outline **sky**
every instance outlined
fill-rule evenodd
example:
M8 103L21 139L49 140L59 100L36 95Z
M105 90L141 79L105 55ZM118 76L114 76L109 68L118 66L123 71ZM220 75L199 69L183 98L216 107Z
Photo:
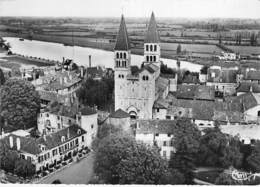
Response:
M126 17L148 17L153 10L157 17L179 18L177 17L188 18L260 18L260 0L0 0L0 16L25 16L48 17L119 17L123 12Z

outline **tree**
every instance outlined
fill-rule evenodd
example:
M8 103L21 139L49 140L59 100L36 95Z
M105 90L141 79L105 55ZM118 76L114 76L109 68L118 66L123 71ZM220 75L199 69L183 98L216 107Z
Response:
M0 69L0 86L4 84L5 82L5 77L3 72L1 68Z
M175 146L176 150L177 150L175 154L173 154L169 162L169 167L177 170L183 174L185 179L185 184L192 184L193 182L194 174L193 176L193 171L195 168L195 164L199 147L200 136L201 136L200 132L195 125L196 124L192 124L187 120L180 120L177 122L178 128L178 133L176 134L175 141Z
M82 86L77 93L78 96L80 101L84 104L87 105L92 106L96 105L102 108L112 101L112 99L114 88L114 83L113 78L104 78L101 80L94 80L90 78L83 82Z
M38 93L35 88L32 84L26 81L18 79L8 79L2 87L1 92L2 109L1 114L8 123L8 128L12 130L20 129L24 129L36 126L37 122L37 114L40 108L40 99Z
M201 74L207 75L208 69L210 67L206 66L203 66L200 71Z
M141 143L137 143L134 138L128 135L121 132L108 135L105 139L104 137L99 144L96 155L95 166L95 172L100 180L107 184L159 184L161 183L165 173L167 172L167 163L161 157L158 149L154 147L147 146Z
M9 149L9 148L6 142L2 140L0 142L0 168L8 172L14 172L15 166L15 161L19 159L17 152L14 151Z
M30 177L34 175L35 173L35 166L30 162L26 160L20 158L15 161L14 172L15 173L20 176L25 177Z
M220 174L218 178L216 178L215 183L217 185L243 185L243 182L236 180L233 179L231 175L232 174L229 174L225 172L224 172Z
M177 54L181 54L182 50L181 46L182 45L178 44L177 49Z
M242 162L242 155L240 152L240 144L239 140L235 138L222 133L218 127L216 127L212 129L206 129L204 134L201 138L199 152L200 157L198 157L198 163L199 163L206 166L221 167L227 168L228 166L240 167L240 166Z
M260 172L260 141L258 141L253 147L253 149L251 155L247 158L247 162L251 171L256 172Z

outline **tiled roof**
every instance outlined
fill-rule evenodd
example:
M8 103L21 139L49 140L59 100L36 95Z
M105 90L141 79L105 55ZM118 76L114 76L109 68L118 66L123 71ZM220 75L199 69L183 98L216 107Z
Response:
M159 32L158 34L157 25L155 19L155 18L153 11L152 13L149 24L147 33L145 38L144 43L159 43L160 41Z
M73 85L81 81L81 78L74 72L58 72L54 75L52 75L47 77L43 77L43 79L49 80L45 82L42 86L43 89L47 91L51 91L62 90L72 86Z
M169 105L167 101L163 99L160 98L158 99L154 102L153 108L166 109L170 106Z
M127 118L131 116L126 112L121 109L119 109L109 115L110 118Z
M181 115L184 117L191 118L192 118L200 120L212 120L212 119L214 115L214 110L215 102L211 101L197 100L176 99L174 99L173 98L172 103L168 109L167 113L169 114L173 114L177 111L181 109L186 109L184 112L186 113Z
M192 75L190 74L186 76L185 75L182 81L182 83L191 84L199 84L200 83L199 80L198 76Z
M158 133L165 134L172 133L170 134L176 133L177 127L176 125L177 121L169 120L156 120L150 119L152 120L138 120L137 124L138 123L136 131L137 134L148 133L153 133L151 134Z
M121 21L119 31L117 36L116 43L114 49L115 50L121 50L125 51L130 50L131 46L130 47L130 42L127 31L124 17L122 14Z
M243 78L246 80L260 80L260 71L251 71L253 70L246 72L246 76Z
M244 122L244 118L242 117L244 117L243 113L239 112L229 111L215 111L214 114L213 120L216 121L226 121L224 122L229 121L231 123L239 123Z
M48 150L49 150L67 142L86 133L86 131L80 127L76 125L72 125L57 132L49 135L46 135L46 140L42 137L35 139L36 138L26 137L22 137L14 135L10 135L4 138L3 141L5 141L10 147L9 138L11 136L13 137L14 145L14 149L17 149L16 140L18 138L20 138L21 146L21 151L24 152L36 155L36 154L40 154L42 152L40 149L39 145L45 145ZM65 137L65 141L63 143L61 140L62 135L63 136ZM80 133L78 135L78 133L79 128L80 129Z
M61 95L54 92L39 90L38 89L39 96L40 94L40 99L47 101L58 101L60 103L64 103L66 99L66 96Z
M227 102L236 103L234 104L240 105L243 112L258 105L259 104L256 98L253 94L254 93L248 92L250 93L243 94L236 97L228 98Z
M214 86L196 85L178 85L176 96L177 98L186 99L190 99L207 100L214 100L215 98L215 91Z
M241 82L237 89L237 92L248 92L252 91L254 93L260 93L260 84L252 82Z
M80 110L82 115L90 115L95 114L98 112L94 109L92 108L85 106L87 107L85 107Z

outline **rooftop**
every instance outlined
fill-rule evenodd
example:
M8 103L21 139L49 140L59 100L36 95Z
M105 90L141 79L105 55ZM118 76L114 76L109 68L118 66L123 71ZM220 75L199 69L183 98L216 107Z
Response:
M109 115L110 118L127 118L131 116L126 112L121 109L119 109Z
M7 145L11 145L9 143L9 137L12 136L13 138L14 145L14 149L17 149L16 139L20 137L21 146L20 151L36 155L36 154L40 154L42 152L39 145L44 145L49 150L67 142L86 133L87 132L80 127L76 125L73 125L56 132L49 135L46 135L46 138L42 137L35 139L36 138L18 136L16 135L10 135L4 138L2 141L5 141ZM61 141L61 137L65 137L65 141L63 142Z
M145 38L144 43L159 43L160 41L159 32L158 34L157 26L154 13L152 11L152 13L149 24L147 33Z
M129 50L131 48L130 41L128 35L126 26L124 17L122 14L121 21L117 37L116 42L114 49L114 50L118 50L121 51L119 50L125 51Z

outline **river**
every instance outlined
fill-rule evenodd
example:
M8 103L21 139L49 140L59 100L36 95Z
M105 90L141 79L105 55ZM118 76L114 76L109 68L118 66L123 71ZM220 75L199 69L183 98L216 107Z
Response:
M62 44L49 42L45 42L32 40L32 41L24 39L24 41L20 41L19 38L9 37L4 37L4 40L10 44L12 52L22 55L48 59L51 60L55 60L62 61L62 57L73 59L75 63L79 65L88 66L89 56L90 54L92 57L92 66L96 66L99 65L112 68L114 67L114 56L113 52L103 50L84 47L74 46L75 47L69 46L65 46ZM198 72L202 66L197 64L192 63L183 61L181 61L181 69L186 69L193 72ZM139 55L131 55L131 64L134 65L140 66L143 61L143 56ZM177 68L176 60L162 58L163 63L172 68Z

